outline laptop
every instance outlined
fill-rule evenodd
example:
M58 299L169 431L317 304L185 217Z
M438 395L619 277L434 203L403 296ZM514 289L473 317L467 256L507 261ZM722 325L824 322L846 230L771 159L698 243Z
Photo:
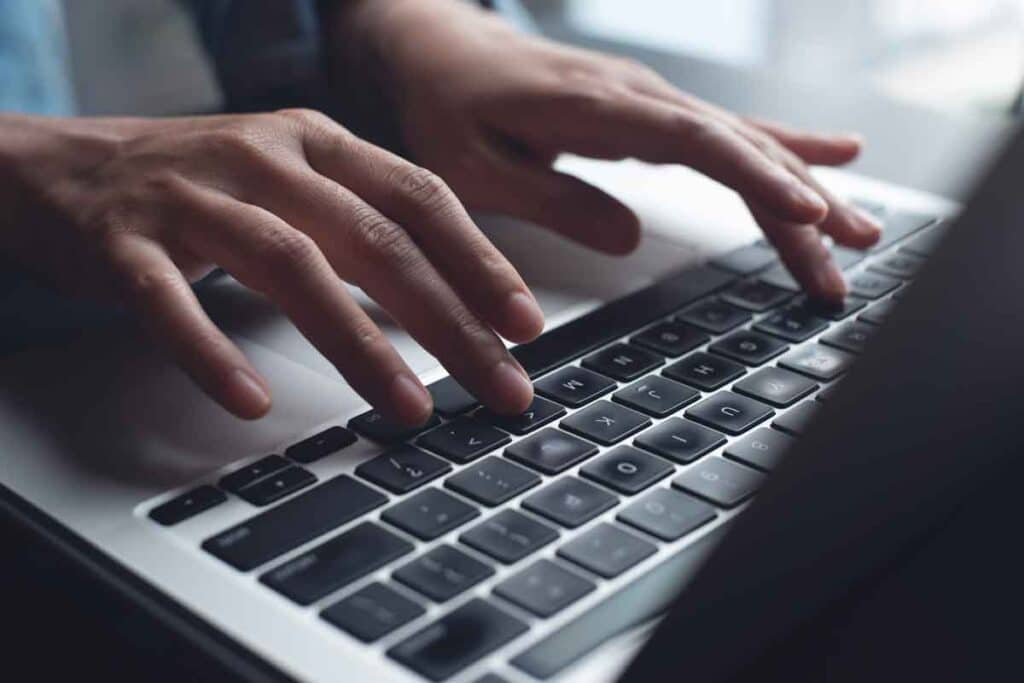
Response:
M397 429L368 409L270 305L226 279L209 285L204 302L271 382L277 404L267 419L247 424L224 414L140 340L106 328L0 361L0 500L6 510L153 613L157 620L253 680L486 682L656 680L681 652L695 680L720 680L827 605L937 519L955 480L974 471L934 444L969 438L973 418L949 407L972 371L961 346L1018 320L1016 310L986 322L973 302L979 291L998 291L1012 276L1018 237L1006 229L1020 212L1014 186L1024 163L1024 142L1016 140L961 219L953 202L835 171L822 174L825 182L879 217L886 229L881 242L866 253L834 247L852 292L842 309L807 301L731 195L681 170L579 162L576 171L630 201L652 230L637 256L609 261L535 232L544 248L515 246L528 226L485 220L489 232L523 270L549 316L550 327L540 339L512 350L535 381L537 395L528 412L511 419L486 412L397 328L387 333L429 385L438 413L422 430ZM937 323L947 314L962 316L962 339L938 336ZM744 633L743 640L722 658L719 645L731 634ZM922 466L938 474L919 486L910 474ZM935 384L935 367L944 368L949 383ZM857 410L865 399L884 412ZM965 273L965 261L989 266Z

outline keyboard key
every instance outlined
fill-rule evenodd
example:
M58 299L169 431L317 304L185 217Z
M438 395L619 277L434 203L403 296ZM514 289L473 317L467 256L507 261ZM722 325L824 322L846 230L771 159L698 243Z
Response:
M452 377L448 376L432 383L426 387L431 394L436 412L447 418L452 418L470 411L478 405L478 401Z
M439 424L439 418L435 415L431 416L427 423L418 427L410 427L402 425L396 425L385 418L378 412L372 410L353 418L348 422L348 427L365 437L382 444L390 444L409 439Z
M732 443L726 448L724 455L729 458L764 471L769 471L775 468L782 459L785 453L795 442L793 438L779 431L767 428L760 428L748 435Z
M699 398L701 393L693 389L677 382L655 375L651 375L631 385L620 390L613 395L613 400L617 402L656 417L666 417Z
M322 618L360 640L367 643L375 641L425 613L422 606L383 584L374 582L364 587L358 591L321 611Z
M467 497L489 506L496 506L514 497L540 483L541 477L531 471L495 456L490 456L449 477L445 483L447 487Z
M858 320L876 325L882 325L886 320L896 305L897 301L891 298L887 298L875 304L858 316Z
M542 618L550 617L594 590L596 586L591 582L549 560L541 559L496 586L494 590L495 594Z
M672 480L672 485L709 501L722 507L734 507L752 495L764 480L766 476L753 469L716 457L700 461Z
M594 372L581 368L570 366L561 369L537 381L535 386L538 393L572 408L579 407L615 389L617 385L614 381Z
M570 416L560 422L562 428L603 445L611 445L620 441L651 424L650 418L628 408L605 401L600 401Z
M236 494L242 489L267 476L289 467L290 463L279 455L271 455L263 458L222 477L217 483L221 488Z
M471 418L461 417L446 423L426 433L418 439L416 444L457 463L467 463L511 441L509 435L495 428Z
M721 334L735 328L751 319L751 314L743 310L717 299L710 299L687 309L677 316L677 320L693 325L707 332L715 334Z
M498 415L486 409L479 411L475 416L506 431L516 435L522 435L532 432L566 414L566 409L557 404L535 395L528 409L521 414L514 416Z
M748 365L760 365L789 349L786 344L771 337L752 331L741 331L732 334L720 340L709 346L709 351L719 354Z
M649 451L683 464L689 463L713 449L725 443L726 439L722 434L682 418L671 418L642 433L634 440L634 444Z
M620 381L630 381L663 364L665 360L660 356L644 349L628 344L619 343L607 348L583 359L581 363L586 368Z
M801 290L801 286L783 264L779 264L764 272L758 277L759 281L780 289L795 293Z
M805 377L780 368L772 367L767 367L759 370L735 384L732 390L745 395L763 401L776 407L787 407L817 389L818 385Z
M456 674L528 630L527 625L484 600L476 598L464 604L390 649L387 655L431 681L440 681Z
M878 261L869 266L869 270L900 279L912 279L924 263L924 259L912 255L904 252L897 252Z
M778 256L775 250L770 247L756 243L736 249L714 259L710 263L716 267L723 269L740 276L747 276L769 267L778 261Z
M871 248L871 252L879 252L898 241L936 222L936 217L928 215L901 211L889 211L884 218L884 229L880 240ZM915 242L918 238L913 238L910 242Z
M847 370L852 364L855 357L842 351L826 346L815 344L811 344L796 349L781 358L779 362L780 366L822 381L831 381Z
M801 306L788 306L765 318L755 325L756 330L795 342L801 342L824 330L828 325L827 321L809 312L808 308Z
M563 546L556 552L559 556L605 578L613 578L655 553L657 549L655 545L615 526L605 523L601 523Z
M787 412L777 417L772 423L774 427L790 434L799 436L804 434L817 416L822 406L821 402L805 401Z
M755 312L764 312L781 304L792 298L792 293L760 281L746 281L738 284L725 292L721 297L727 302L747 310Z
M866 300L855 297L847 296L844 300L841 305L804 298L798 305L809 313L813 315L833 321L837 321L845 319L854 313L864 308L868 303Z
M359 465L355 470L356 474L394 493L406 493L451 470L450 464L415 447L403 444Z
M835 383L822 389L816 394L815 399L821 401L827 401L832 399L839 387L839 383Z
M909 253L921 257L928 257L935 251L944 236L945 232L941 224L916 236L900 247L900 252Z
M285 452L286 456L292 460L304 464L309 464L354 444L357 440L356 435L349 430L339 426L333 426L288 448Z
M179 523L226 501L228 496L213 486L205 485L191 490L172 499L152 509L148 515L151 519L164 526L171 526Z
M676 322L665 322L654 326L633 337L632 342L651 349L668 357L677 357L705 343L710 339L707 334L687 324Z
M421 491L382 512L381 519L423 540L433 540L480 515L478 509L436 488L430 488Z
M239 570L248 571L362 515L386 502L386 497L346 475L340 475L305 493L210 538L202 543L203 549Z
M412 544L370 522L364 522L311 550L298 556L263 574L260 578L261 582L301 605L308 605L333 592L382 567L395 559L412 551Z
M711 391L722 386L746 373L746 369L741 365L721 357L702 352L698 352L690 355L665 369L662 374L672 379L680 381L705 391Z
M662 488L658 488L646 495L623 510L616 516L619 521L666 541L674 541L714 519L717 515L714 509L705 502L678 491Z
M547 428L514 444L505 450L505 456L534 468L545 474L556 474L581 461L597 453L598 448L591 443L553 428Z
M624 494L635 494L675 471L672 465L658 458L628 446L619 446L583 467L580 471L581 476Z
M901 285L901 281L880 273L865 271L853 277L849 283L850 292L854 295L868 299L877 299L892 291Z
M550 484L523 500L523 507L568 527L574 528L581 525L617 504L618 500L614 495L574 477L565 477Z
M689 408L686 412L687 417L732 435L738 435L772 416L774 412L769 406L755 400L727 391L722 391Z
M556 530L515 510L505 509L460 535L461 542L505 564L513 564L557 539L559 535Z
M437 602L445 602L495 573L492 567L448 545L440 545L396 570L393 574L393 578Z
M315 483L317 478L305 469L296 466L292 466L268 476L238 491L237 495L251 504L259 506L267 505Z
M863 352L867 344L878 328L858 321L850 321L822 336L820 340L822 343L855 353Z

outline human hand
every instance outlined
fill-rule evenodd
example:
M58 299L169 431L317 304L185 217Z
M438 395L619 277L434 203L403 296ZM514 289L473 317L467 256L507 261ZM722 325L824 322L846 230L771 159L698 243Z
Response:
M491 408L512 414L528 407L533 387L497 335L520 342L534 338L544 326L540 309L516 271L478 230L450 190L435 175L360 139L321 114L303 109L268 114L172 119L52 119L0 114L0 252L67 291L111 299L136 312L144 328L209 395L240 417L257 418L271 406L269 387L238 349L205 314L189 285L218 266L275 302L364 398L383 414L401 423L422 424L432 412L430 395L346 289L343 280L361 287L446 366L455 378Z

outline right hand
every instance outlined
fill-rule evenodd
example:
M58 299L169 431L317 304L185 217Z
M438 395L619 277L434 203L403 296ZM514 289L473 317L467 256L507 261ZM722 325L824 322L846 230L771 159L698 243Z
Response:
M522 343L536 337L544 326L541 310L517 272L476 227L456 197L436 176L360 139L323 115L303 109L266 114L172 119L50 119L0 114L0 252L67 291L104 297L132 309L144 327L205 392L234 414L251 419L264 415L272 405L267 383L204 312L189 285L217 267L273 300L368 402L389 418L405 424L422 424L433 411L429 393L346 289L343 280L361 287L447 368L458 381L494 410L510 414L525 410L532 397L532 384L497 335Z

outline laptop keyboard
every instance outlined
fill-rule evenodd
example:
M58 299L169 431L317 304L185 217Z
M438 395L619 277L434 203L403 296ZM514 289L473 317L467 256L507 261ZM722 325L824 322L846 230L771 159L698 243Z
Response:
M421 429L397 428L372 410L320 433L162 503L148 512L154 522L171 527L237 497L258 513L202 542L203 551L241 572L256 572L260 582L301 608L314 609L343 636L381 645L387 656L432 681L450 677L519 638L524 645L510 650L510 665L537 678L549 677L609 638L650 620L668 607L678 583L696 568L722 531L722 521L752 497L795 440L804 434L836 385L891 310L894 297L936 247L942 228L926 215L891 212L881 245L866 253L835 249L837 263L846 266L852 294L842 308L825 309L800 295L772 249L761 241L607 306L512 351L535 381L536 397L526 413L514 417L493 415L449 377L430 385L437 414ZM307 466L352 447L363 438L378 445L378 454L347 473L320 482ZM565 609L647 561L648 566L577 617L553 630L540 627Z

